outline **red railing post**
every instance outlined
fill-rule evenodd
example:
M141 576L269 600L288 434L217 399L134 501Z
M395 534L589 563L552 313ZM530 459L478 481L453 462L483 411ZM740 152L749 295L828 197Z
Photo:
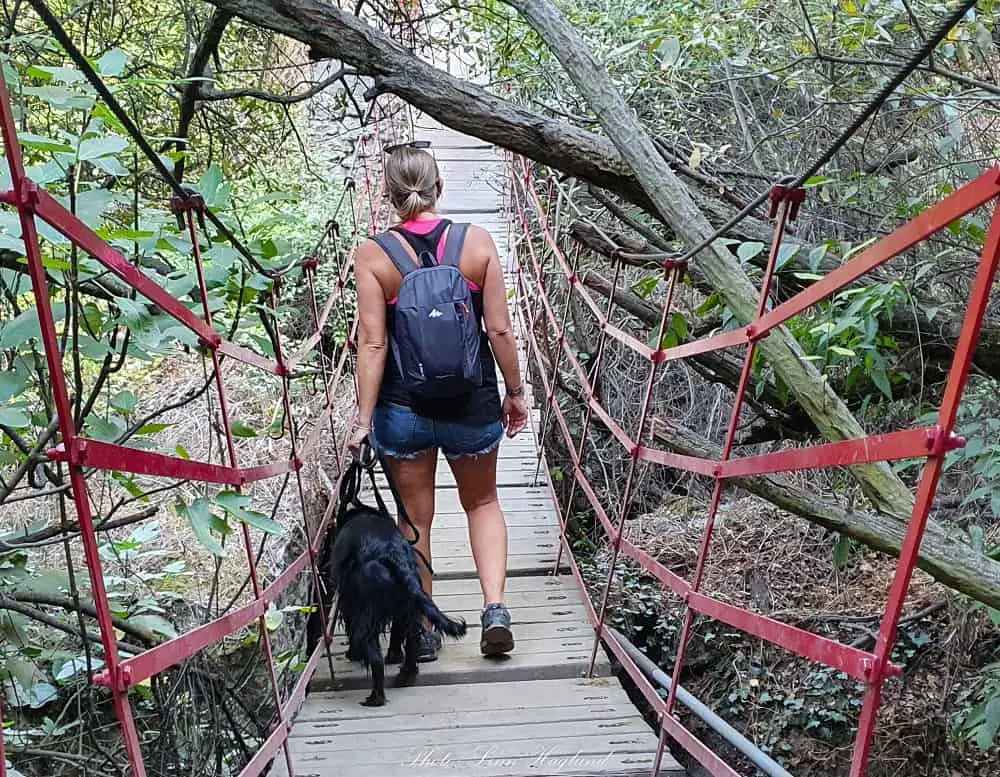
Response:
M772 196L777 209L777 222L767 263L761 285L757 308L757 318L763 315L767 307L773 275L786 225L793 208L797 211L802 196L786 190L782 187L775 187ZM722 462L729 460L734 444L755 354L757 342L752 323L747 328L748 344L731 414L721 457ZM702 582L724 483L720 471L716 477L694 575L691 584L691 590L697 592ZM666 714L672 714L695 611L688 607L685 614L672 677L672 682L666 703Z
M192 197L172 204L177 210L185 215L188 231L192 244L193 255L203 308L205 322L212 327L212 316L205 278L198 233L196 227L195 212L205 204L200 197ZM219 412L226 443L229 465L235 469L239 466L231 424L226 390L221 368L221 361L217 349L206 343L211 356L219 405ZM278 728L288 730L288 724L284 718L283 702L276 672L269 631L267 627L265 610L258 618L258 635L264 654L268 676L274 702ZM240 520L241 534L253 592L255 600L261 601L263 591L260 581L248 525ZM295 774L287 738L282 743L289 775ZM242 486L238 485L233 488L238 493L242 493Z
M917 490L913 509L893 579L875 646L875 657L866 689L850 771L851 777L860 777L864 774L869 754L886 671L897 634L898 625L906 595L918 557L920 543L926 526L947 453L954 446L950 445L960 401L965 387L1000 261L1000 207L996 207L981 256L942 400L934 438L928 441L929 453Z
M87 442L77 437L72 410L65 379L45 268L43 263L33 211L39 192L37 185L26 176L12 106L6 81L0 68L0 128L12 184L11 197L18 212L50 381L53 401L56 407L62 446L68 456L67 466L88 572L115 709L125 743L127 758L135 777L145 777L145 768L127 690L127 683L120 673L121 664L115 631L109 606L100 555L86 483L78 455Z

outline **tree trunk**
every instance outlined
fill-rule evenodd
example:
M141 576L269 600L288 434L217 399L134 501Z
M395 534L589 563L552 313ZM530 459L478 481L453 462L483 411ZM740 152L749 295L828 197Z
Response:
M696 245L712 235L712 225L658 151L593 54L550 0L506 0L507 4L519 11L549 46L631 168L663 219L688 245ZM865 431L811 363L805 360L801 348L784 326L758 344L764 356L826 438L833 440L864 437ZM733 313L745 323L755 318L758 293L728 249L717 240L695 258L699 270L723 296ZM876 509L904 520L909 518L913 500L910 492L885 462L848 468Z

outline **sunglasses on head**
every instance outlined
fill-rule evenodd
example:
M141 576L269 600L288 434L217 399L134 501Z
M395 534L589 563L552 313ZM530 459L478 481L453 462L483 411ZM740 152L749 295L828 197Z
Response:
M414 140L408 142L385 146L383 150L387 154L391 154L402 148L407 148L426 149L431 147L431 142L426 140Z

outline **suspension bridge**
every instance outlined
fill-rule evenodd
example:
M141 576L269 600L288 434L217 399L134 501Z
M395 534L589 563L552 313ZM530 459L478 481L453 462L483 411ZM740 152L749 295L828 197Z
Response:
M141 651L120 643L104 583L103 560L84 471L114 471L224 485L239 491L271 477L290 476L302 490L303 469L314 465L319 441L329 435L337 442L336 471L343 471L345 453L332 422L338 396L348 389L354 331L332 359L316 357L326 401L317 416L297 422L290 385L337 310L346 310L353 250L366 234L383 226L388 215L378 186L382 140L399 140L400 128L376 109L352 170L353 235L346 255L334 250L337 284L327 301L315 298L316 255L306 256L296 267L309 291L315 331L292 353L276 331L273 358L230 340L213 325L201 254L200 218L218 219L175 180L174 209L189 234L200 285L200 314L179 301L106 243L26 174L11 100L5 86L0 89L0 121L11 184L0 201L18 212L58 419L58 442L48 453L68 470L106 667L92 679L112 697L128 769L136 777L146 777L148 741L135 723L135 687L154 677L166 677L203 649L256 627L274 710L267 732L237 772L243 777L267 773L313 777L458 773L496 776L678 774L677 753L719 777L739 774L685 722L692 713L769 774L788 774L679 687L694 619L709 618L855 679L867 689L856 727L851 777L864 775L884 684L901 672L890 658L902 609L946 453L963 443L954 431L956 415L1000 259L1000 218L993 215L976 273L936 423L891 433L748 457L733 457L734 442L758 343L775 329L971 212L1000 198L1000 169L989 170L781 305L769 303L771 281L786 226L803 204L802 189L775 185L770 194L775 229L755 318L740 328L666 348L664 338L686 264L666 258L660 324L651 341L640 339L620 322L613 293L599 299L580 282L579 252L569 255L553 218L558 182L524 161L419 116L409 131L431 141L445 179L444 215L483 224L493 232L504 256L534 407L532 430L501 447L499 483L510 530L509 596L518 648L503 662L481 659L475 630L480 597L453 481L441 466L432 550L438 574L434 595L444 611L466 617L474 631L465 641L445 646L437 662L423 666L416 686L390 690L388 705L371 711L360 706L368 682L360 668L343 660L344 644L328 619L315 562L336 506L332 501L320 521L302 520L307 546L285 569L265 580L245 522L239 529L252 591L251 601L170 640ZM731 478L915 458L925 463L874 648L866 651L729 603L703 590L723 488ZM221 462L204 462L88 439L75 427L37 225L43 221L196 336L215 375L221 424L227 445ZM742 351L743 367L721 456L712 460L654 446L650 400L657 378L672 362L723 348ZM713 480L695 572L687 579L630 541L625 532L640 467L667 467ZM615 570L628 560L687 605L673 663L654 672L606 620ZM279 378L287 424L286 451L278 460L243 467L238 460L219 362L237 360ZM310 580L324 636L290 686L279 679L265 613L301 575ZM604 406L593 382L611 345L629 350L645 365L641 410L630 429ZM585 502L611 549L610 570L597 597L585 587L565 533L573 503ZM627 466L620 502L604 505L583 462L588 436L598 424L617 441ZM566 338L571 306L580 305L600 332L596 352L585 364ZM570 453L568 496L560 503L549 480L543 445L550 434ZM582 427L572 428L563 406L562 371L578 381L584 409ZM627 696L621 677L641 696L657 722L650 728ZM110 93L101 93L125 126L137 131ZM612 291L622 284L622 262L615 261L608 281ZM235 236L221 228L240 253L253 260ZM275 273L272 306L276 308L282 276ZM0 731L0 777L6 774Z

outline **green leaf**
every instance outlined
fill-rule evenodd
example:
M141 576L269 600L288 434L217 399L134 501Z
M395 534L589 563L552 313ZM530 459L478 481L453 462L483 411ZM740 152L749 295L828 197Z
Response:
M785 244L780 247L776 262L776 269L780 270L793 258L797 255L802 246L798 245Z
M31 307L0 326L0 350L17 347L33 338L37 339L41 338L37 308Z
M108 51L94 63L99 72L104 76L109 77L120 76L128 63L128 55L119 48L115 48Z
M44 706L58 697L58 689L49 683L43 682L32 684L28 689L28 704L33 710Z
M636 294L645 299L648 299L656 289L660 281L660 276L657 274L650 274L637 282L633 285L632 289Z
M26 427L30 424L30 417L18 409L10 408L0 408L0 425L8 426L14 429L20 429Z
M257 437L257 432L241 421L233 421L231 424L231 430L234 437L243 438L252 438Z
M672 315L670 327L680 341L688 340L689 334L688 322L681 313L676 313Z
M175 453L181 458L186 460L190 460L190 455L186 449L181 444L177 444L175 448Z
M54 675L55 680L59 682L64 682L72 678L81 673L86 672L88 667L86 656L72 658L64 663ZM96 671L104 667L104 661L94 656L91 660L91 667Z
M53 109L58 111L81 110L87 110L95 104L95 98L91 95L85 95L62 86L52 85L36 86L27 86L22 89L24 95L39 98Z
M113 442L123 434L125 430L116 418L104 419L96 415L90 415L86 421L86 426L90 437L96 440L107 442Z
M13 369L0 371L0 402L5 402L23 391L28 385L30 381L30 371L19 362Z
M214 499L215 503L233 517L267 533L280 535L284 533L283 527L262 513L245 509L252 501L250 496L227 490L218 493Z
M52 80L68 84L84 82L85 78L84 74L75 68L71 68L54 66L32 65L27 68L25 72L26 75L46 81Z
M127 415L135 411L138 401L136 396L131 390L124 390L117 393L110 401L111 406L115 409Z
M88 138L81 141L77 152L78 158L82 161L94 160L116 154L128 148L128 139L117 135L109 134L101 136Z
M873 381L880 391L885 395L887 399L892 399L892 390L891 385L884 362L881 359L872 366L870 374Z
M755 241L741 243L737 250L737 254L742 263L746 263L764 251L766 247L764 243Z
M200 497L188 505L182 501L175 502L175 509L177 513L188 520L196 537L207 550L218 557L225 557L227 554L225 549L212 532L215 526L214 517L210 509L210 501L204 497Z
M50 138L30 133L19 133L19 140L22 146L26 148L42 151L48 151L69 153L73 153L74 149L68 143Z
M130 475L126 475L120 472L113 472L111 478L129 493L133 497L145 501L149 500L142 488L137 484L134 478Z
M273 603L270 603L265 614L265 626L269 632L274 632L284 623L284 613L279 609L275 607Z
M985 712L985 718L978 730L976 736L976 743L980 750L985 751L989 750L1000 731L1000 695L995 695L987 702Z
M147 613L139 615L128 617L128 623L168 638L173 638L179 635L174 625L163 617L159 615L151 613Z
M245 507L249 505L252 501L252 497L230 490L225 490L218 493L214 498L214 502L224 509L233 514Z
M115 204L121 200L121 196L102 187L79 193L76 199L76 215L89 225L95 225L104 220L105 213Z
M168 423L150 423L144 425L137 430L136 435L148 435L157 433L171 427L176 424Z
M282 535L286 532L282 526L262 513L248 510L241 511L241 519L246 523L268 534Z
M661 68L667 68L676 64L680 56L682 48L680 40L674 36L663 40L656 49L656 54L660 58Z
M223 171L218 165L213 164L205 172L197 184L197 189L202 195L207 206L215 208L221 208L227 204L229 192L229 185L223 182Z

